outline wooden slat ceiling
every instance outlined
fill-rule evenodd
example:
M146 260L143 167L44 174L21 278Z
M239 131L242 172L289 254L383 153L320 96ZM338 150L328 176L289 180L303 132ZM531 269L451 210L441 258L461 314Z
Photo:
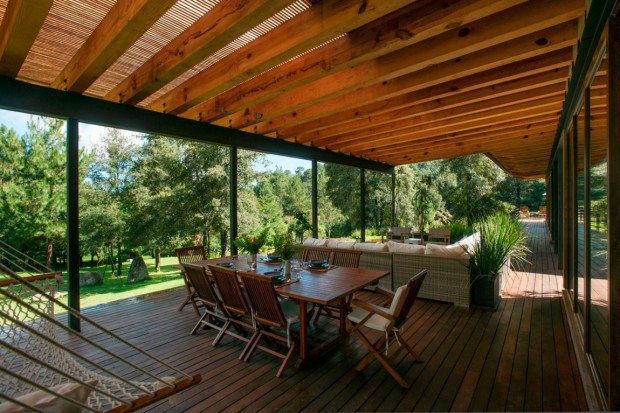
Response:
M545 176L579 32L579 20L584 14L584 0L211 0L0 0L0 73L16 79L130 105L309 145L394 165L399 165L479 153L489 153L516 177L530 178Z

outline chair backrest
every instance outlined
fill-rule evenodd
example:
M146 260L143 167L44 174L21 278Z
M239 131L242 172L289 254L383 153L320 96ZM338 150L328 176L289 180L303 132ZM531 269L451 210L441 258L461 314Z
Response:
M204 245L197 245L195 246L186 247L174 249L177 256L178 260L180 264L194 262L206 259Z
M312 247L310 248L306 248L303 255L303 261L322 260L328 261L332 250L330 248L318 247Z
M254 273L238 271L238 274L242 281L249 301L254 311L255 320L261 324L279 328L286 328L286 321L275 291L272 277Z
M420 271L420 272L408 280L404 290L401 293L399 297L395 296L393 300L397 301L392 303L394 320L392 325L397 328L398 328L405 322L410 311L416 299L427 273L427 269Z
M451 230L448 228L431 228L430 230L429 228L428 238L429 242L434 239L441 239L443 243L450 244L451 236Z
M249 306L245 298L237 277L237 271L213 265L209 265L208 267L220 293L221 298L224 308L231 313L242 316L251 317L251 312Z
M343 249L333 249L330 262L333 265L343 267L358 268L359 266L360 257L362 252L361 250Z
M219 301L220 301L208 276L206 269L202 266L190 263L182 263L185 273L191 282L200 300L205 302L212 307L216 307Z

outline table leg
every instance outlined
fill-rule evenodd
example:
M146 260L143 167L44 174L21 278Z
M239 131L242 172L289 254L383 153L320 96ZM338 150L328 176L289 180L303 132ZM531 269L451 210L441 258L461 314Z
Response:
M348 334L346 327L346 319L348 312L348 308L347 304L346 299L344 296L340 301L340 315L339 319L340 321L340 325L339 330L341 337L346 337Z
M299 331L299 356L302 362L306 359L308 354L307 331L308 320L306 310L306 301L299 300L299 310L300 308L299 321L300 326Z

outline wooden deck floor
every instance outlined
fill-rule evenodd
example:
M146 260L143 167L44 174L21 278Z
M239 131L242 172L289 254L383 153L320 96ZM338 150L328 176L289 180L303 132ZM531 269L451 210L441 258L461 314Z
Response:
M149 351L191 374L201 373L204 381L178 395L172 406L168 400L151 406L146 411L158 412L207 411L390 411L567 411L588 410L560 300L561 282L555 259L550 252L549 236L543 220L525 221L531 240L533 255L530 266L522 272L513 272L507 283L505 294L498 312L485 312L460 308L448 304L422 300L416 303L404 336L422 356L424 363L416 364L401 351L393 360L412 386L408 391L401 389L377 362L373 362L360 374L351 369L364 353L358 339L351 337L312 366L299 370L289 367L281 379L274 376L280 361L259 351L248 364L237 359L243 345L226 337L217 348L211 347L214 331L202 330L195 336L188 335L197 318L188 306L182 313L175 310L183 295L182 289L121 301L86 309L86 314Z

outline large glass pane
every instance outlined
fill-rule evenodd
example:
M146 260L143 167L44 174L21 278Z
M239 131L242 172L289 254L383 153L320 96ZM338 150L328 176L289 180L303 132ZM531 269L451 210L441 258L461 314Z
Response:
M366 241L371 241L375 242L380 241L386 227L391 226L392 218L391 200L392 194L391 188L392 184L392 178L390 174L373 171L366 171L366 191L367 195L366 200Z
M576 238L576 246L575 257L576 261L575 274L577 278L577 299L579 312L583 317L584 311L585 273L585 268L584 213L584 206L585 194L584 190L585 174L584 166L585 118L585 105L581 107L578 114L576 127L577 134L576 155L577 153L576 174L576 209L577 215Z
M326 237L348 239L360 239L360 170L356 168L332 164L319 164L318 177L318 216L319 236Z
M607 228L608 208L607 204L608 188L607 170L608 150L607 121L607 86L606 67L607 61L603 60L591 87L590 127L591 131L590 184L590 194L591 228L590 232L591 302L590 324L591 344L590 348L604 386L608 387L609 367L609 310L608 293L609 289L608 280L608 235Z

